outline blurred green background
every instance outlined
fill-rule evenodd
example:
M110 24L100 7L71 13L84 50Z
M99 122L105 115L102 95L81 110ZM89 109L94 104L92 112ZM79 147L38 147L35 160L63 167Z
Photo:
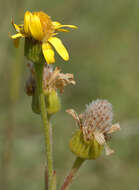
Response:
M52 17L52 20L56 20L62 23L78 25L79 28L69 33L60 34L61 39L66 46L70 53L70 61L66 64L58 55L56 65L61 66L64 72L74 73L77 84L76 86L68 86L62 96L62 110L52 118L53 132L54 139L53 146L54 163L57 173L58 187L61 184L74 159L74 155L70 151L68 147L68 143L71 136L76 128L75 124L71 117L66 114L64 110L68 108L73 108L80 113L85 109L85 105L98 98L107 99L113 104L113 108L115 115L114 120L119 122L122 128L120 132L114 135L110 144L114 148L116 153L114 155L107 157L103 154L97 161L87 161L80 170L71 187L72 190L118 190L139 190L139 153L138 149L139 143L139 83L139 52L139 39L138 35L139 27L139 1L137 0L71 0L67 1L63 0L41 0L37 1L29 0L0 0L0 21L1 25L0 30L0 126L0 189L9 190L44 190L44 167L45 161L43 131L42 127L40 117L31 112L31 98L24 93L25 82L28 75L28 71L23 53L23 43L21 43L19 49L14 49L12 41L8 38L8 33L14 33L11 23L11 18L13 15L15 23L22 23L25 10L38 11L42 10Z

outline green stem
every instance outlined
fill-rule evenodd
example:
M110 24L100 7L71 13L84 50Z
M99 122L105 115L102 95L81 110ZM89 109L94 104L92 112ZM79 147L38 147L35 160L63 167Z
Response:
M68 175L65 179L65 180L60 190L68 190L70 185L71 184L74 177L77 172L85 160L78 157L77 157Z
M42 63L35 63L34 65L35 69L37 85L38 91L39 101L41 113L42 120L43 122L45 138L46 154L47 161L48 175L48 180L49 190L52 190L52 185L53 169L52 152L52 148L51 137L50 132L51 132L49 120L47 114L47 112L45 102L45 97L43 93L42 86L42 82L43 70L44 64Z

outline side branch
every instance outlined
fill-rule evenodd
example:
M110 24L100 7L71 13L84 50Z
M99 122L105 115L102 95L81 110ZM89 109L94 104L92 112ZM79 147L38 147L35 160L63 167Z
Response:
M70 171L67 177L66 177L64 182L60 190L68 190L68 189L71 184L74 177L81 166L85 160L78 157L77 157L73 165L73 166Z

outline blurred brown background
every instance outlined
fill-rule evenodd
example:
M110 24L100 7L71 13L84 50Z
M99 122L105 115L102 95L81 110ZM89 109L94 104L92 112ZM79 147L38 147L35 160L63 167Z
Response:
M45 158L44 151L43 130L40 124L40 117L34 114L31 109L31 98L24 93L24 87L28 72L23 53L23 43L21 43L19 49L15 49L12 42L9 38L8 33L15 33L11 24L11 16L17 24L23 22L23 16L26 10L33 11L38 11L42 10L52 17L52 19L67 24L73 24L78 25L79 29L65 34L60 34L60 37L70 53L70 61L66 64L58 55L56 65L61 66L64 72L74 73L78 85L67 87L62 97L62 110L52 118L54 141L53 146L54 164L57 171L58 181L58 187L61 184L74 159L74 155L69 151L68 144L70 138L76 127L72 119L63 111L68 108L73 108L79 112L83 111L86 104L98 98L107 99L113 104L113 108L115 115L115 120L120 122L122 129L119 133L115 134L110 143L117 153L107 158L104 154L96 161L89 161L84 164L79 173L71 188L73 190L118 190L138 190L139 188L139 123L139 58L139 45L138 41L139 21L139 0L119 0L115 1L107 0L72 0L68 1L62 0L41 0L37 1L29 0L12 0L0 0L0 102L0 189L9 190L37 190L44 189L44 182L43 178Z

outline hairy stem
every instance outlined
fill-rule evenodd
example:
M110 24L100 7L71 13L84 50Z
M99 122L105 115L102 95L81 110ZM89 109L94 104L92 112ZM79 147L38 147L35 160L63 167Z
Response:
M60 190L68 190L70 185L71 185L73 179L77 172L81 166L82 164L85 160L78 157L77 157L69 173L65 179L65 180Z
M42 63L36 63L34 64L35 68L36 77L38 92L39 100L41 115L42 120L44 128L45 141L46 151L47 166L48 172L48 182L49 190L52 190L52 185L53 169L52 152L52 148L51 137L50 132L51 132L49 120L47 114L46 106L45 103L45 99L42 88L42 82L43 72L43 68L44 64Z

